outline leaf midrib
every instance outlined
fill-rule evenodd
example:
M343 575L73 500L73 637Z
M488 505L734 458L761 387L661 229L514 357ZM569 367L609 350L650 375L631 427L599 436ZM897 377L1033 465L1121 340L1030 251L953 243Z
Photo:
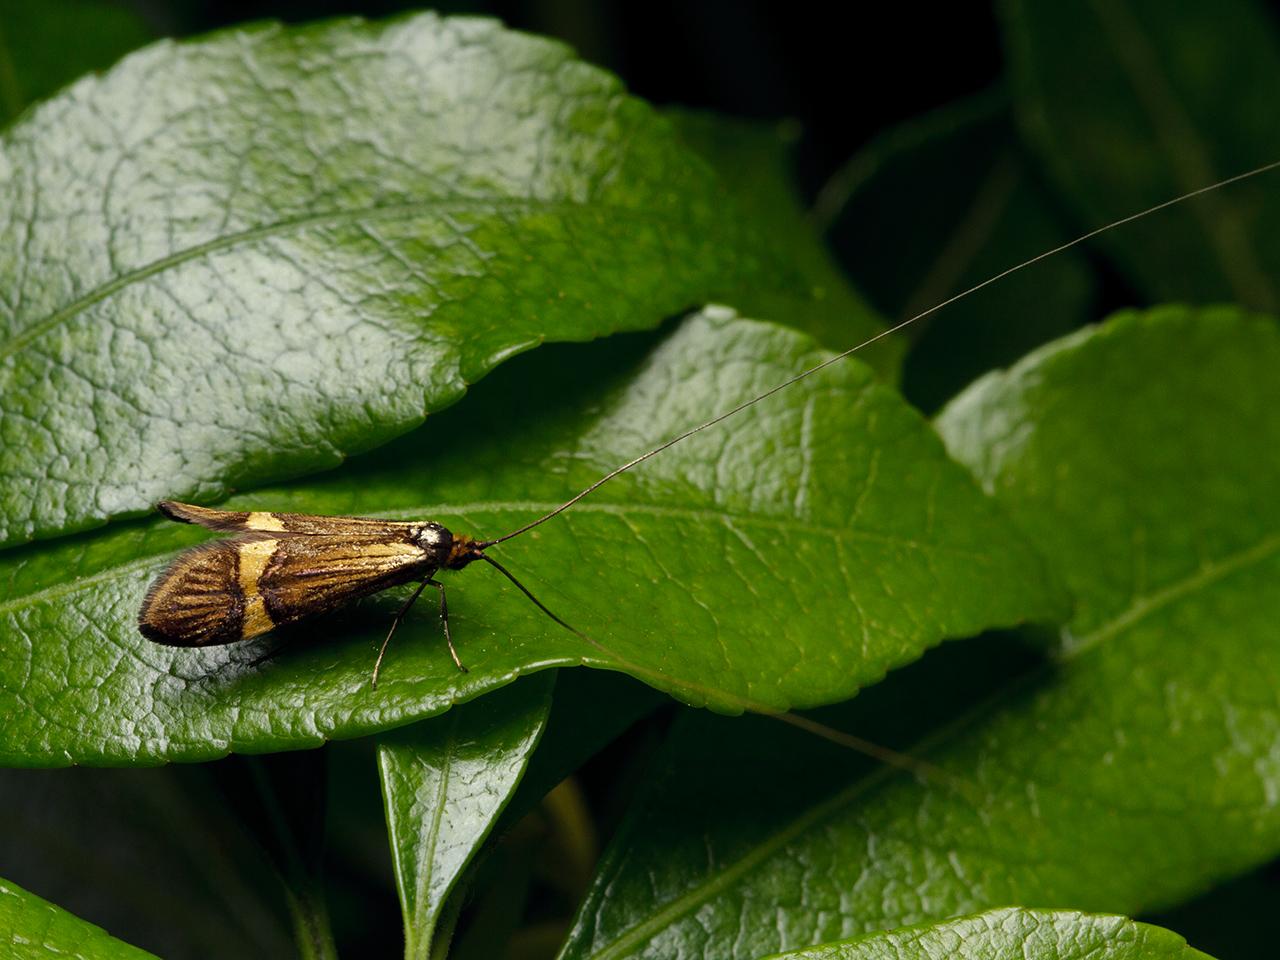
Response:
M1280 532L1259 541L1253 545L1201 566L1194 572L1154 592L1134 597L1128 607L1090 632L1078 638L1068 651L1058 658L1062 662L1069 661L1085 651L1118 634L1153 614L1202 588L1207 587L1255 563L1260 563L1280 550Z
M176 252L124 273L98 286L16 333L5 343L0 345L0 360L16 354L44 333L68 321L93 305L132 285L143 281L164 271L241 244L317 225L355 223L365 220L393 220L400 217L408 218L429 211L520 209L579 211L593 209L607 210L615 217L629 217L662 223L669 219L648 209L592 201L546 200L528 198L472 197L449 199L437 198L386 205L374 205L351 210L330 210L274 222L218 237Z
M887 766L882 768L806 811L786 828L762 840L740 858L701 885L691 889L656 913L628 929L601 949L587 954L593 960L614 960L698 907L796 838L841 811L860 795L898 771ZM1220 559L1208 568L1202 568L1154 593L1137 599L1132 604L1082 639L1081 643L1059 658L1059 662L1068 662L1097 646L1101 641L1135 625L1168 605L1256 563L1260 563L1280 551L1280 531ZM944 727L928 744L935 748L951 740L967 727L971 716ZM999 702L1003 695L998 693L988 701L988 706Z
M458 734L458 711L449 711L451 715L448 734L439 771L434 807L426 837L425 852L420 849L419 868L415 883L415 902L414 909L415 935L420 937L425 930L425 939L415 939L414 957L430 957L439 903L430 903L429 893L443 815L446 804Z

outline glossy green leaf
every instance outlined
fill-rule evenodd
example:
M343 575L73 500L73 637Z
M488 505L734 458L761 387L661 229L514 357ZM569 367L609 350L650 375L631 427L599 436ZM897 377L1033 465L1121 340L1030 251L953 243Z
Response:
M1271 587L1280 569L1280 380L1280 335L1272 321L1228 310L1165 309L1123 317L1051 345L1008 372L983 379L950 406L939 421L954 452L974 469L1051 560L1077 596L1077 610L1050 663L985 696L982 707L957 710L926 739L925 758L943 774L850 776L849 764L787 736L695 720L677 729L647 797L606 857L564 958L747 957L1015 903L1054 904L1132 915L1173 905L1280 853L1280 752L1280 648L1272 642L1280 597ZM893 708L913 715L934 702L929 693L897 697ZM706 797L737 797L731 816ZM759 785L763 768L786 789Z
M493 550L542 600L588 635L587 641L560 629L484 563L447 577L454 637L471 672L460 675L445 652L432 599L420 601L390 649L378 690L368 686L374 651L404 594L397 591L290 632L293 643L270 662L251 665L280 639L196 651L161 647L140 638L134 618L148 583L179 549L208 534L160 520L7 552L0 565L0 716L0 759L10 764L115 763L208 758L228 752L294 748L400 725L485 693L539 668L582 664L624 671L687 702L723 711L774 710L839 701L946 637L971 635L989 626L1062 616L1065 602L1039 556L944 451L927 423L859 363L845 361L626 473L557 520ZM533 518L640 451L828 356L799 334L716 310L695 316L660 339L618 338L590 346L547 348L390 449L310 482L234 499L231 504L302 512L433 518L460 532L491 538Z
M1273 108L1273 92L1280 83L1280 44L1272 17L1254 0L1170 4L1157 0L1060 4L1021 0L1003 0L1000 9L1018 116L1026 137L1087 230L1280 157L1280 117ZM1195 202L1098 238L1097 242L1136 286L1152 300L1229 301L1273 311L1280 307L1280 207L1277 172L1206 195Z
M398 891L405 923L405 960L429 960L441 910L517 787L545 727L550 712L554 673L520 681L498 693L451 711L447 716L398 731L382 739L378 759Z
M1068 240L1016 138L1005 94L998 90L954 104L892 130L855 155L827 184L815 205L815 215L853 283L893 322L905 320ZM903 393L921 408L931 412L982 373L1014 361L1031 349L1088 321L1094 285L1085 257L1078 251L1066 251L916 321L901 334L912 342L903 373Z
M772 960L982 960L1197 960L1207 960L1206 955L1188 946L1183 938L1168 930L1116 916L1007 908L939 923L905 928L860 938L776 955Z
M154 955L138 949L112 937L100 928L79 919L56 906L4 880L0 880L0 946L9 960L52 960L57 957L79 960L156 960Z
M29 104L48 95L87 72L106 68L123 55L153 39L153 33L135 13L121 4L110 0L61 0L57 3L32 3L25 0L0 0L0 127L13 120Z
M808 285L804 291L783 292L769 282L747 285L734 298L735 306L746 314L764 317L802 329L831 350L842 351L883 331L885 323L854 289L829 254L804 209L796 184L790 152L797 134L790 124L740 120L710 113L681 110L667 110L682 138L714 167L740 209L745 211L771 244L779 248L778 261L794 260ZM904 347L903 339L890 336L873 343L858 355L889 381L897 380Z
M0 544L95 527L111 517L142 514L162 497L209 500L263 481L325 469L413 428L506 358L548 340L582 340L644 326L734 289L734 277L758 265L710 169L683 146L665 120L559 44L504 30L492 22L422 15L384 23L345 21L290 28L267 24L224 32L193 43L158 43L132 55L102 77L88 77L23 118L0 139L0 500Z

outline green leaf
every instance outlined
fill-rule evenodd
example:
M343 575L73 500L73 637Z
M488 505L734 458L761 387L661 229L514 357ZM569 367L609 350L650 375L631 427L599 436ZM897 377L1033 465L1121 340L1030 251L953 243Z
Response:
M451 711L446 717L418 724L385 737L380 744L378 760L398 890L405 927L406 960L429 960L443 905L493 827L521 779L550 713L554 673L517 683L499 693Z
M998 90L951 105L888 132L859 153L825 186L814 211L850 278L888 318L900 323L1068 239L1062 230L1017 141L1005 94ZM1094 283L1082 253L1068 250L914 322L902 335L913 341L903 373L903 393L923 409L932 411L982 373L1017 360L1029 350L1088 321Z
M1280 83L1280 50L1271 16L1251 0L1172 4L1154 0L1060 4L1005 0L999 6L1019 119L1027 138L1088 230L1280 157L1280 120L1273 109L1272 93ZM1273 311L1280 307L1275 278L1280 272L1280 214L1275 173L1213 193L1156 217L1102 236L1097 241L1129 279L1152 300L1229 301Z
M0 943L10 960L49 960L53 958L71 958L81 960L155 960L155 956L114 938L101 929L78 918L5 880L0 880Z
M791 124L740 120L705 112L671 109L665 113L675 124L682 138L716 169L735 201L776 249L779 262L795 261L808 286L802 293L780 291L767 275L738 292L733 304L746 314L765 317L802 329L831 350L842 351L883 331L885 323L851 286L826 249L804 209L795 182L790 150L798 134ZM887 380L896 381L902 361L903 340L888 336L859 353L860 359L875 368Z
M6 553L0 566L0 716L0 762L27 765L205 759L228 752L296 748L400 725L481 695L537 669L582 664L624 671L687 702L723 711L770 710L839 701L943 639L998 625L1062 615L1063 597L1038 555L947 455L927 423L857 362L844 362L693 438L605 487L571 512L494 550L534 592L591 638L585 641L557 627L484 563L449 581L453 633L471 673L459 674L444 651L434 604L420 601L391 647L378 690L368 688L373 654L403 593L394 592L282 635L294 641L272 661L251 665L282 639L194 650L156 646L137 634L135 615L148 583L181 548L209 534L159 520ZM544 349L394 447L307 483L236 499L231 505L319 513L435 518L457 531L490 538L528 521L640 451L830 355L799 334L716 310L695 316L658 341L620 337L588 347Z
M774 960L1161 960L1206 960L1205 955L1189 947L1183 938L1170 931L1117 916L1007 908L935 924L910 927L851 940L775 955Z
M1051 662L1008 683L933 732L923 757L945 774L909 779L885 769L860 779L836 758L780 736L772 741L757 728L697 723L676 728L652 790L606 856L564 958L668 957L674 954L745 957L1016 903L1058 904L1130 915L1171 906L1280 853L1280 767L1278 763L1280 650L1272 641L1280 597L1270 588L1280 571L1280 381L1280 337L1273 323L1232 310L1165 309L1122 317L1044 348L1009 372L981 380L943 413L940 423L952 449L974 469L1056 566L1077 597L1077 610ZM934 702L929 690L894 697L893 709L913 713ZM786 786L762 788L760 770ZM710 791L737 804L707 804Z
M104 76L87 78L24 117L0 141L0 290L0 544L49 537L147 511L160 498L217 499L230 490L331 467L418 425L505 359L548 340L582 340L654 325L663 317L733 290L736 278L759 266L710 169L683 147L666 120L558 44L502 29L493 22L422 15L379 24L348 20L303 27L253 26L186 43L160 42L134 54Z
M129 51L153 39L153 33L133 12L110 0L59 0L57 4L27 2L23 0L0 0L0 127L13 120L29 104L48 95L87 72L105 68Z

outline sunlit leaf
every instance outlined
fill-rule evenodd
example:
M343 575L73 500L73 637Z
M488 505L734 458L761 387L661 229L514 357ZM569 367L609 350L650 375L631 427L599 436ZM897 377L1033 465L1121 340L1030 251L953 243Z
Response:
M423 15L377 24L348 20L303 27L255 26L139 50L101 77L85 78L12 125L0 145L0 544L52 536L143 513L162 497L208 500L264 481L326 469L409 430L510 356L549 340L579 340L656 325L663 317L733 291L737 276L784 273L762 270L711 170L680 143L669 124L602 71L586 66L560 44L501 29L494 22Z

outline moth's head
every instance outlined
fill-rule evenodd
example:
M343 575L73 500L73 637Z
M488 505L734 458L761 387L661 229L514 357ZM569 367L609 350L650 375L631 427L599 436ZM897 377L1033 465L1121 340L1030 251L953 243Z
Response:
M424 522L415 529L412 535L412 540L430 556L433 564L438 568L446 566L456 541L451 532L442 525L432 522Z
M463 535L459 535L452 538L452 544L447 559L444 564L448 569L461 569L477 559L485 559L483 549L491 543L478 541Z

